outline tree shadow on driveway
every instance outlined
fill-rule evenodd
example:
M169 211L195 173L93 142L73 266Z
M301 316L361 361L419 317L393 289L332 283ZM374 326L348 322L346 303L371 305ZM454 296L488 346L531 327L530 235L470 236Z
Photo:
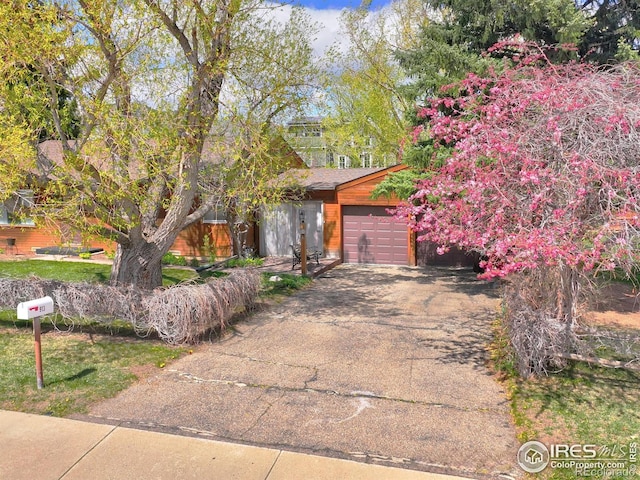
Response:
M327 315L339 318L347 318L351 316L375 316L391 319L428 311L443 293L455 293L467 297L498 298L498 293L493 284L477 279L475 274L467 269L388 267L342 265L318 278L312 288L299 292L291 303L292 313L312 312L318 315ZM417 298L425 299L420 304L416 303ZM410 305L414 310L407 310ZM429 290L426 296L424 290Z

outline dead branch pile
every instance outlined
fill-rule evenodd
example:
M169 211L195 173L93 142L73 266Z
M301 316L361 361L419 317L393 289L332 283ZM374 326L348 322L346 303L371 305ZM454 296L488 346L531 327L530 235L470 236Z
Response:
M139 318L145 315L142 305L143 298L150 293L133 287L115 287L92 283L72 283L64 285L53 292L52 296L60 314L66 319L75 318L84 318L91 319L106 323L116 319L127 321L135 326Z
M144 323L140 323L135 327L155 330L161 338L170 343L193 343L209 330L223 330L233 315L240 309L247 309L253 307L260 285L260 278L257 273L245 270L234 272L229 276L210 280L204 285L175 286L161 291L142 300L147 314Z
M564 368L570 361L582 361L605 367L640 370L640 334L636 331L628 331L590 325L586 313L601 301L603 287L607 285L607 278L599 278L572 268L542 266L537 269L511 276L505 280L503 295L504 314L502 320L507 332L520 375L524 377L543 374ZM614 358L600 358L599 353Z
M516 355L518 370L522 376L536 375L546 373L550 370L561 369L564 365L559 355L565 352L564 347L566 345L567 335L571 333L561 322L551 316L548 311L534 309L528 304L523 301L517 290L508 288L509 292L505 293L506 313L506 321L511 343Z
M0 278L0 308L16 308L19 303L45 296L52 296L53 292L58 289L63 287L64 283L59 281L42 279L32 276L25 278L18 279L10 278Z
M48 295L53 298L58 312L63 318L71 320L81 318L107 323L117 319L126 321L133 325L139 335L147 335L154 330L164 341L172 344L197 342L208 330L223 330L233 315L240 310L252 308L260 288L260 277L255 271L239 270L226 277L208 280L204 285L184 284L164 289L146 291L133 287L113 287L99 284L81 283L67 283L41 279L34 277L23 279L0 278L0 308L15 308L19 302Z
M578 305L588 289L582 288L581 279L555 269L547 268L540 268L534 271L513 276L506 284L503 293L505 312L505 320L511 343L517 359L519 373L524 376L544 374L565 367L568 354L585 351L586 346L578 337L576 333L579 326Z

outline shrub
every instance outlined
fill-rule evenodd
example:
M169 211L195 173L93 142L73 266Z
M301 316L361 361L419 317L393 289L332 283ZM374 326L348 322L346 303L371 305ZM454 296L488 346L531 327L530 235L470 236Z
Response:
M170 252L169 252L162 256L162 264L168 265L185 266L187 265L187 261L185 257L181 256L178 256Z
M247 258L232 258L226 262L227 267L232 268L241 267L262 266L264 263L264 259L257 257L251 257Z
M638 142L640 138L639 64L631 62L604 69L588 63L551 64L547 58L553 51L515 38L492 48L504 54L514 54L512 63L505 61L504 68L487 71L483 76L470 74L462 81L446 88L447 96L432 98L417 114L422 123L414 132L414 139L431 143L432 154L427 176L416 183L416 192L395 211L396 218L405 220L421 241L437 242L439 254L454 246L481 254L482 278L506 277L510 283L504 294L510 337L518 357L518 369L522 375L541 374L563 367L567 355L579 354L579 329L594 274L604 271L621 271L630 279L640 262L640 177L638 173Z
M210 263L214 263L216 261L217 255L216 253L217 249L214 241L212 241L209 235L205 235L203 241L203 249Z

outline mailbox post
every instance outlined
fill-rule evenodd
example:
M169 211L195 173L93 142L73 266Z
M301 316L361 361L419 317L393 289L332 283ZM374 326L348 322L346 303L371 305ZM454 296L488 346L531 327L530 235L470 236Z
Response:
M301 274L306 275L307 273L307 248L306 235L305 214L304 210L301 209L299 213L300 219L300 248L301 270Z
M41 390L44 386L41 349L41 332L40 317L45 315L52 314L54 310L53 298L47 296L41 298L24 302L18 304L17 309L17 318L20 320L26 320L33 319L36 370L37 380L37 388Z

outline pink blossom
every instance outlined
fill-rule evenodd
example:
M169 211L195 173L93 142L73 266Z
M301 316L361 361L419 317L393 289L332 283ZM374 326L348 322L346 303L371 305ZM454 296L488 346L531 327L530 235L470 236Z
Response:
M517 43L521 55L513 67L481 77L470 73L460 84L467 96L434 100L431 110L424 113L424 125L413 138L427 131L434 139L456 145L453 154L432 177L418 182L416 194L395 210L398 218L411 218L409 224L419 235L420 240L438 242L440 255L452 244L487 254L484 277L491 278L545 265L570 265L585 269L618 267L631 260L640 261L640 253L625 247L638 244L637 233L640 228L640 207L637 194L640 189L640 175L637 171L637 140L640 136L640 83L631 80L640 77L640 66L631 63L617 68L602 69L586 64L540 65L546 58L538 46L528 52L526 44ZM459 110L449 115L436 114L438 104ZM462 91L454 85L443 91ZM507 42L495 48L514 47Z

